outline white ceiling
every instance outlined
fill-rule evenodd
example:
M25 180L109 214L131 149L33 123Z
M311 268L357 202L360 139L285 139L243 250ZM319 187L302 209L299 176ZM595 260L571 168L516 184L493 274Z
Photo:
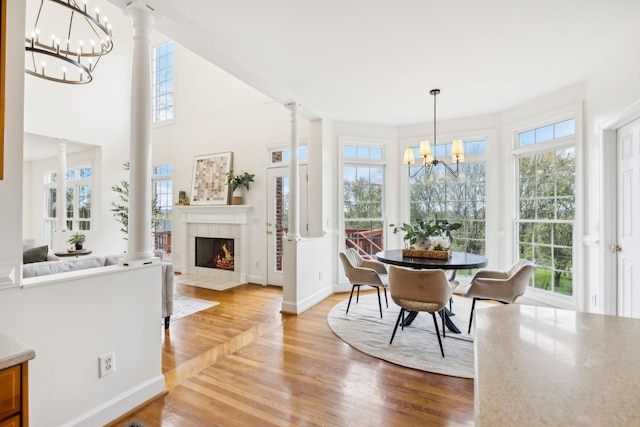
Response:
M472 116L498 112L586 79L609 52L631 37L639 37L640 0L397 0L329 0L317 1L285 0L268 1L260 0L225 1L217 0L146 0L162 17L155 26L158 30L281 103L298 102L309 117L324 117L339 121L399 125L431 121L433 100L428 91L434 87L443 90L438 99L438 119ZM129 0L109 0L120 5Z

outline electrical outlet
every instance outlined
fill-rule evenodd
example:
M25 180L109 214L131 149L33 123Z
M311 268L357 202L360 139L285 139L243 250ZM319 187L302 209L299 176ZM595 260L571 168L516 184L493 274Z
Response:
M318 275L318 280L321 282L323 280L323 276L322 272L319 272Z
M115 352L112 351L99 357L99 377L101 378L114 372L115 372Z
M258 269L260 268L260 263L261 262L257 261L255 263L255 268Z

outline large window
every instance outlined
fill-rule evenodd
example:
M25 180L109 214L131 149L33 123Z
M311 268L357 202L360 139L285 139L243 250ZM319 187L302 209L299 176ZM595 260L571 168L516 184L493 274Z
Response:
M172 120L174 111L173 92L173 42L169 41L158 46L153 49L152 66L152 86L153 100L152 104L153 114L153 122L155 123Z
M570 119L518 133L516 154L517 164L518 192L517 241L519 258L532 259L536 264L536 269L530 286L558 295L573 296L573 247L575 220L576 153L575 148L575 119Z
M163 250L166 258L170 257L171 251L172 236L173 192L173 167L169 164L154 166L152 180L153 186L154 210L157 214L154 220L154 249Z
M383 151L381 147L358 145L343 145L343 218L345 237L345 248L356 248L363 255L375 253L383 249L384 229L383 203L384 183Z
M427 219L443 219L453 223L461 223L462 227L452 233L452 245L454 250L463 251L485 255L486 189L486 163L483 155L486 151L486 141L482 140L464 141L465 161L459 165L460 174L456 178L441 165L434 168L430 177L423 171L410 180L410 222L415 223L418 218ZM447 162L451 167L450 158L451 144L437 144L435 152L436 157ZM410 173L414 174L422 164L416 161ZM418 148L414 146L414 156L418 158Z
M66 174L67 184L65 204L67 219L66 225L67 229L74 231L83 230L91 230L92 212L91 194L92 192L92 168L88 166L72 169L68 169ZM57 177L57 172L50 172L45 175L45 201L46 205L45 220L45 243L50 246L52 245L53 233L56 228L56 219L58 214Z

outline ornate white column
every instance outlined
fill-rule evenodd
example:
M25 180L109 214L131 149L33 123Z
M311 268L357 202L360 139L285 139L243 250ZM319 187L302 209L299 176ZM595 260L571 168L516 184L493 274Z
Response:
M289 201L289 230L287 236L287 240L301 240L300 229L300 203L299 190L300 186L299 169L299 163L298 159L299 153L298 128L298 113L299 105L295 102L287 105L291 112L291 131L290 154L290 178Z
M152 114L151 83L151 44L150 35L155 19L150 9L141 0L134 0L126 6L132 21L134 34L132 70L131 107L130 169L128 242L127 261L136 261L147 260L154 257L151 241L151 195L152 191L151 136Z
M56 202L57 206L56 211L56 219L57 223L56 230L58 232L63 232L67 231L67 220L66 197L67 177L66 179L67 166L66 143L67 142L59 141L57 172L57 191Z

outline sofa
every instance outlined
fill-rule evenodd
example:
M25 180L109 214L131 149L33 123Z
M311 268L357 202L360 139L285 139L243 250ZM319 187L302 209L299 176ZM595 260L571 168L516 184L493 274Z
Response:
M23 278L28 278L60 273L82 270L99 267L118 265L124 258L126 254L118 254L106 256L93 256L91 255L79 257L59 258L50 252L46 246L35 246L35 240L26 238L23 242L23 263L22 268ZM170 317L173 313L174 273L173 263L162 261L163 257L162 251L154 251L156 256L160 258L162 263L162 315L165 329L169 329Z

